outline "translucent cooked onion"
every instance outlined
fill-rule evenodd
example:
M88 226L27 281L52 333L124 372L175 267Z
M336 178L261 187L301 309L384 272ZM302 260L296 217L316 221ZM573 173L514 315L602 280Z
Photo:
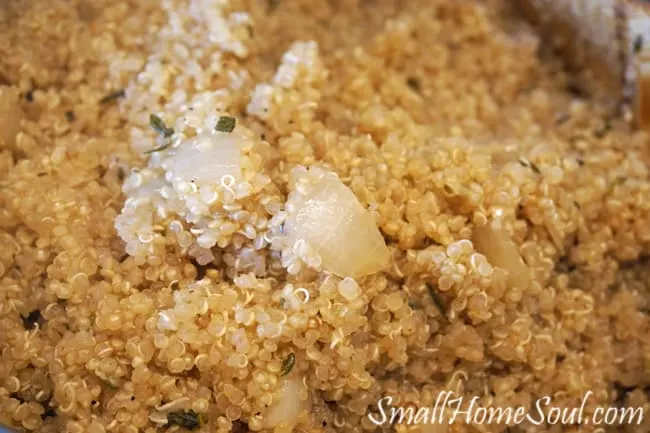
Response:
M18 104L18 92L10 87L4 86L0 86L0 148L7 147L11 149L15 144L16 137L20 129L20 122L23 116L23 113Z
M181 144L175 153L162 162L163 167L167 172L171 182L193 182L198 185L205 184L220 184L225 176L232 176L233 180L241 177L241 142L247 139L235 133L225 133L205 132L190 139L186 142Z
M363 207L354 194L334 173L319 169L312 169L307 176L307 182L298 181L294 188L298 190L291 194L287 204L288 214L284 227L285 234L292 242L305 241L321 259L323 269L340 276L360 277L377 272L388 264L390 256L389 251L372 215Z
M492 265L506 269L509 273L509 282L512 286L524 289L528 288L530 284L530 275L528 267L524 262L515 243L511 239L507 232L488 225L481 227L475 227L473 233L472 240L477 251L486 256L486 257Z
M307 398L306 390L301 380L297 377L288 377L279 380L279 390L274 397L272 405L270 406L266 415L266 420L268 428L273 428L282 424L289 426L294 424L303 410L309 410L309 401Z

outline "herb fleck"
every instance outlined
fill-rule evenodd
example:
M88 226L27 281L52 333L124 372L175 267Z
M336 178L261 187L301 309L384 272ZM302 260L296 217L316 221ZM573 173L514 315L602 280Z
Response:
M432 285L427 284L427 288L429 292L429 294L433 302L442 314L445 314L446 311L445 302L443 298L432 286Z
M295 362L295 355L294 353L290 353L287 358L283 361L282 366L281 376L284 376L288 374L293 369Z
M33 102L33 94L34 90L33 89L26 92L25 97L28 102Z
M236 125L236 119L231 116L220 116L216 125L215 130L220 132L229 133L233 131Z
M109 93L107 94L99 100L100 105L101 104L105 104L116 100L120 98L125 96L125 92L124 89L120 89Z
M161 134L165 138L167 138L174 134L174 129L167 127L163 120L158 116L152 113L150 116L150 125L157 133Z
M634 54L638 54L643 48L643 36L638 34L634 41L633 46L633 52Z
M66 120L69 122L74 122L76 119L75 113L71 110L69 110L65 112L65 114Z
M164 144L163 145L153 149L148 150L143 153L147 154L151 154L157 152L162 151L166 149L170 146L171 143L168 142Z
M199 428L201 424L200 416L192 410L184 411L170 412L167 416L168 425L172 426L175 425L188 430L195 430Z

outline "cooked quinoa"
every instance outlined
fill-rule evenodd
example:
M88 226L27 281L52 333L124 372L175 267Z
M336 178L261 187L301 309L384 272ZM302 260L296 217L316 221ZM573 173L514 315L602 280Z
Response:
M647 135L575 89L560 63L504 0L332 0L243 1L239 0L5 0L0 6L0 423L23 431L80 433L229 432L551 432L650 432L650 156ZM383 396L393 396L393 406L432 407L438 393L449 389L484 406L530 406L540 396L553 396L555 404L577 407L588 390L587 414L603 404L644 407L645 423L599 429L592 425L373 425L368 416Z

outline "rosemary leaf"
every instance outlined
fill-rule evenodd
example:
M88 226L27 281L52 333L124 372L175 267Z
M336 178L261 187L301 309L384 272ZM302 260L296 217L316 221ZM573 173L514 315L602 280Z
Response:
M229 133L233 131L236 125L236 119L231 116L220 116L216 125L215 129L220 132Z
M157 152L162 151L168 148L168 147L172 144L168 142L156 148L148 150L143 153L147 154L151 154Z
M635 38L633 46L633 53L636 54L637 54L643 50L643 36L641 35L639 35Z
M150 114L150 125L157 133L161 134L165 138L167 138L174 134L174 129L167 127L163 120L158 116L154 114Z
M120 98L125 96L125 92L124 89L120 89L109 93L100 99L99 103L101 104L105 104L116 100Z
M172 426L175 425L188 430L194 430L198 429L201 425L201 421L200 417L197 413L192 410L187 411L182 411L172 412L168 413L167 417L168 425Z
M295 362L295 355L294 353L290 353L288 357L283 361L282 365L281 376L284 376L288 374L293 369Z

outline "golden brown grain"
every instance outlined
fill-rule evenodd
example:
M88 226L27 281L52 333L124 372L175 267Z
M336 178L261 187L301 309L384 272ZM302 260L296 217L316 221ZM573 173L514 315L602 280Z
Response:
M650 384L649 294L650 210L648 134L631 130L623 119L607 119L604 107L566 91L568 78L553 57L538 56L539 38L512 14L507 1L280 1L272 9L266 2L177 0L9 1L0 5L0 419L0 423L37 432L152 433L165 424L169 412L194 411L204 419L198 431L354 432L375 430L366 415L380 397L392 394L396 404L427 406L445 389L500 406L528 405L539 396L550 395L574 407L588 389L595 393L587 408L618 402L650 408L645 390ZM293 210L290 195L308 191L299 165L334 172L367 211L362 221L376 221L390 260L367 275L329 272L317 249L304 242L286 242L283 223ZM165 180L165 158L215 125L221 114L238 119L229 135L243 141L240 178L203 190L185 178ZM175 132L161 139L148 126L152 112ZM124 96L103 105L97 102L116 89L125 89ZM144 156L164 139L173 140L169 148ZM647 423L623 431L646 433ZM476 431L459 424L445 431ZM397 431L439 431L402 426ZM504 432L506 426L489 426L490 432Z

